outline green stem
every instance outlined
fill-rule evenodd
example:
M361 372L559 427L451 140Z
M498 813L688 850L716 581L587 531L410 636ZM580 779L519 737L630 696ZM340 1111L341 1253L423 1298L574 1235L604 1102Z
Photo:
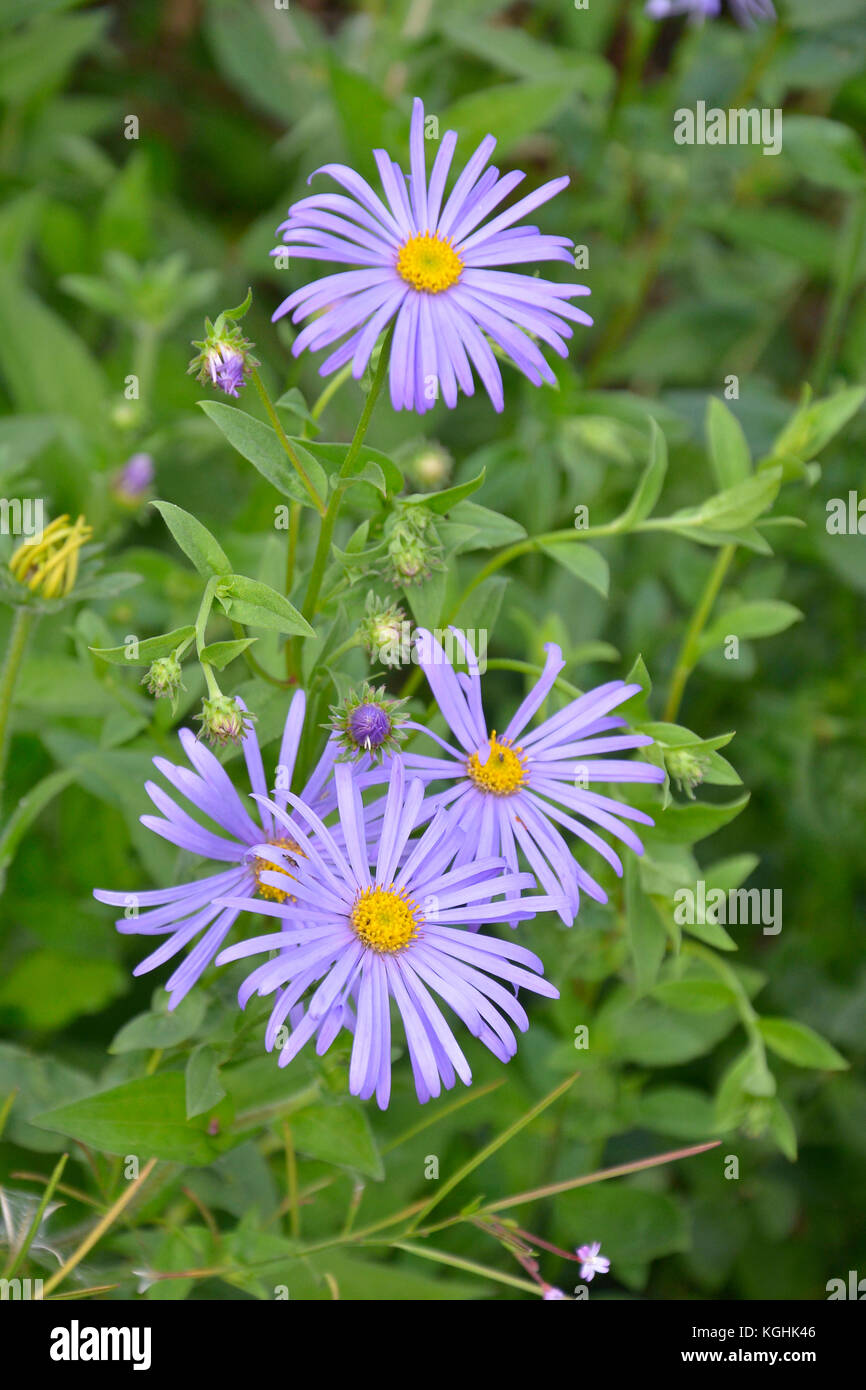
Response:
M12 1250L3 1277L12 1279L24 1260L37 1233L47 1207L53 1195L69 1157L68 1153L64 1153L58 1161L48 1182L24 1238L17 1250Z
M733 969L711 949L689 940L682 945L685 952L705 962L727 986L735 997L737 1011L744 1029L764 1070L769 1071L764 1040L759 1025L759 1017L741 981Z
M687 681L699 658L699 641L736 550L735 544L729 544L720 549L702 594L695 609L685 634L672 676L670 689L663 716L664 722L674 722L678 713Z
M353 364L349 363L333 376L322 391L310 410L310 415L317 422L327 405L346 380L350 377Z
M251 371L251 378L263 403L272 426L284 451L285 451L312 501L314 506L321 516L325 516L325 509L321 500L285 432L257 369L253 367Z
M816 394L821 392L834 362L843 321L860 258L866 227L866 194L860 192L852 200L848 212L847 225L843 236L834 286L823 324L810 376L811 382Z
M520 660L501 658L486 659L486 669L499 670L509 670L532 676L536 681L542 674L542 668L536 664ZM558 689L570 699L579 699L584 692L562 678L558 676L554 681L554 688Z
M29 610L19 606L15 611L0 682L0 805L5 785L5 775L11 732L9 725L14 692L27 644L34 622L34 614Z
M537 1295L543 1291L543 1285L538 1285L494 1269L479 1263L452 1254L413 1243L400 1240L388 1243L391 1249L398 1249L412 1255L464 1271L473 1275Z
M564 1095L574 1083L580 1073L574 1073L568 1077L515 1122L498 1135L447 1179L430 1200L426 1202L406 1231L406 1236L414 1233L435 1207L473 1171L530 1124L552 1104Z
M288 1120L284 1120L282 1125L285 1154L289 1225L291 1238L298 1239L301 1233L300 1222L300 1209L298 1197L298 1175L296 1154L290 1125Z
M382 345L376 370L355 432L334 484L329 503L321 522L319 537L301 614L309 621L315 612L328 560L335 525L344 492L343 484L350 476L368 428L371 416L386 376L390 354L390 346L393 329L390 329Z

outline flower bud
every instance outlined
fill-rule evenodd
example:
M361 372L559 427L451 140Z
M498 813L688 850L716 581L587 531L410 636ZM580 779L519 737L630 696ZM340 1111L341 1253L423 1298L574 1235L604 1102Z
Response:
M679 789L684 790L689 799L694 799L694 788L702 782L708 761L707 757L696 753L687 747L680 747L665 750L664 757L666 770Z
M175 654L156 659L142 679L142 684L146 684L150 694L156 698L167 697L173 700L178 689L182 687L182 667Z
M152 457L146 453L140 452L132 455L123 467L112 477L111 490L114 498L123 505L129 507L136 507L146 498L154 478L154 466Z
M367 596L365 607L365 616L360 625L361 642L373 662L377 662L385 666L397 667L410 661L411 624L400 606L378 599L371 591Z
M253 344L244 337L236 320L243 317L250 305L252 296L249 291L243 304L232 310L224 310L213 323L205 321L206 334L204 339L192 342L199 351L189 363L188 372L196 372L199 382L209 383L236 398L245 384L247 375L259 362L252 354Z
M67 596L72 590L77 576L81 549L94 533L82 515L72 524L67 514L55 519L41 532L41 536L28 539L13 554L8 565L13 576L33 593L49 599Z
M227 743L241 743L253 718L234 696L228 696L221 693L205 697L202 704L202 711L196 718L202 726L198 737L204 736L211 744L223 746Z
M402 721L394 714L406 702L387 698L384 688L376 690L365 684L359 694L351 693L340 705L331 708L331 719L327 727L336 733L345 759L357 758L366 753L375 764L385 752L396 752L403 737Z

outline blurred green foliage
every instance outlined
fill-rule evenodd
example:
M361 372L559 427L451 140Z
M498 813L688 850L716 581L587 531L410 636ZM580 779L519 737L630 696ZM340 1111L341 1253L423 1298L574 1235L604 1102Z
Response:
M576 1068L582 1075L551 1110L491 1157L456 1196L486 1201L721 1135L722 1149L518 1210L519 1223L563 1248L600 1238L619 1290L658 1297L815 1298L864 1258L866 968L862 949L866 550L862 534L831 531L827 504L864 488L866 341L866 28L860 0L780 0L777 26L651 24L638 0L503 6L492 0L408 0L362 5L179 0L133 5L4 0L0 68L0 489L6 497L44 496L50 515L85 513L102 547L94 587L42 615L17 683L0 861L6 879L0 945L0 1108L8 1096L0 1180L16 1197L24 1226L0 1234L13 1252L57 1155L69 1148L60 1212L40 1219L28 1260L46 1274L75 1249L83 1221L122 1192L126 1154L162 1160L124 1227L76 1269L78 1288L110 1284L115 1297L272 1297L275 1284L307 1297L371 1298L522 1296L404 1253L341 1248L302 1258L286 1203L286 1133L296 1156L304 1240L327 1240L359 1201L359 1227L430 1195L427 1156L452 1175ZM481 1048L470 1049L476 1087L419 1109L404 1065L386 1117L346 1097L345 1048L281 1071L261 1052L262 1008L236 1014L233 973L217 971L171 1016L158 978L132 979L139 944L116 933L90 890L176 881L184 859L140 826L153 753L175 757L174 724L193 715L205 688L193 663L175 711L149 699L133 675L91 653L193 624L203 585L153 508L119 495L116 474L137 451L155 459L154 494L201 519L239 571L283 592L286 536L272 525L281 484L216 403L185 372L203 317L254 292L245 326L288 434L303 439L320 474L335 463L316 438L349 439L364 397L351 381L310 414L323 386L312 360L289 357L293 329L269 315L307 270L277 270L268 258L276 227L315 166L343 159L371 177L373 146L404 156L413 94L469 149L492 130L500 166L527 168L532 186L565 170L573 181L544 224L584 246L595 328L577 333L556 390L537 391L507 367L505 415L495 416L482 394L419 420L378 408L364 480L349 491L337 546L367 517L381 529L394 505L396 464L425 492L414 461L435 444L454 462L447 486L484 477L478 490L437 507L448 564L404 597L418 620L436 622L477 578L458 621L492 630L485 690L494 726L525 689L518 661L540 664L546 640L562 644L568 680L584 688L635 668L653 680L627 713L655 734L670 770L672 749L699 759L701 785L669 788L644 860L610 889L614 910L587 903L571 933L546 919L530 931L562 998L532 1008L532 1025L506 1074ZM778 936L709 923L678 938L674 893L700 876L712 887L782 890L785 918ZM784 108L784 148L675 146L674 111L696 103ZM252 679L238 655L223 685L254 700L267 762L285 715L285 691ZM521 1274L494 1241L465 1222L436 1237L443 1251ZM369 673L357 649L311 692L321 711ZM683 645L689 618L724 555L724 588L693 645ZM315 542L315 513L302 512L295 575L308 573ZM281 633L256 627L256 661L279 671ZM522 545L522 540L574 529L581 507L599 537ZM574 1271L543 1254L544 1276L568 1288ZM214 1267L225 1277L156 1279L155 1274ZM358 604L370 575L344 562ZM210 640L237 637L227 619L215 617ZM726 1154L739 1157L739 1180L720 1176ZM574 1050L578 1026L589 1026L590 1049ZM241 405L265 425L250 387ZM306 675L320 649L304 643Z

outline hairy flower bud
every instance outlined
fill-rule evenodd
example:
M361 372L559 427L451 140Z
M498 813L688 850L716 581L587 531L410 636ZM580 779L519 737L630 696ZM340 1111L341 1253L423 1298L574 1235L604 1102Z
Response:
M679 789L684 790L689 799L694 799L694 788L702 782L708 759L686 747L665 750L664 758L666 770Z
M252 296L249 291L243 304L232 310L224 310L212 324L209 319L205 320L206 338L192 342L199 352L189 362L188 373L196 372L198 381L212 385L237 398L250 370L258 365L258 361L252 354L253 344L244 337L236 320L243 317L250 305Z
M164 697L174 699L178 689L182 687L182 667L175 654L165 657L159 658L154 661L142 679L141 683L146 685L150 694L157 698Z
M223 746L227 743L241 743L253 718L234 696L228 696L221 693L205 697L202 704L202 711L196 718L202 726L198 736L207 738L212 744Z
M372 661L390 667L396 667L408 663L411 652L411 624L402 608L398 605L389 603L376 597L371 591L367 595L364 618L359 628L361 642Z

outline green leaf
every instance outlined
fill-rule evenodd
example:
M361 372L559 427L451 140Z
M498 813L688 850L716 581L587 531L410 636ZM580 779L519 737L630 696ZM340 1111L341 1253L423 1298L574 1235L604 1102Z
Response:
M792 1162L796 1162L798 1150L797 1134L793 1119L778 1097L773 1097L769 1104L769 1114L768 1118L769 1130L784 1155Z
M203 995L193 993L182 1000L171 1013L165 1007L143 1013L128 1021L115 1036L107 1051L113 1054L120 1054L137 1050L168 1049L184 1041L196 1032L205 1014L205 1001Z
M748 804L750 794L746 793L733 801L725 804L712 804L701 802L691 802L687 804L673 804L658 815L655 827L646 832L648 842L654 840L672 843L692 844L714 833L735 818Z
M578 76L577 71L562 78L524 81L488 86L460 98L440 115L441 130L455 129L460 137L460 149L473 150L488 133L496 132L499 153L504 155L515 145L549 124L560 111L573 99ZM606 69L596 69L606 80Z
M747 479L751 470L751 452L741 425L730 409L718 397L709 397L706 424L707 441L710 459L717 485L721 489L730 490Z
M218 584L217 597L230 618L245 625L265 628L288 634L298 634L305 637L314 636L313 630L297 609L282 595L268 585L241 575L233 574Z
M762 1017L759 1021L759 1028L766 1044L773 1052L795 1065L824 1070L846 1070L850 1065L835 1048L807 1025L788 1019L772 1017Z
M93 46L105 26L108 16L104 10L78 16L51 16L49 20L30 24L18 32L4 38L0 60L0 99L13 106L24 103L38 92L48 92L62 84L69 70L82 54ZM30 6L27 17L33 18L36 4Z
M625 903L627 927L635 973L635 981L638 992L643 994L653 985L665 953L667 938L667 931L652 902L642 891L640 885L639 865L631 855L627 860L625 874Z
M497 548L515 543L527 537L527 531L520 523L507 516L476 503L464 500L452 508L448 524L455 523L463 527L471 528L469 535L459 548L463 550ZM444 523L441 530L443 538L447 535Z
M314 505L308 492L271 426L235 407L212 401L198 401L200 408L219 429L234 449L263 475L280 494L309 507ZM293 439L291 444L317 495L323 500L327 494L327 480L323 470L309 449L309 443Z
M308 407L302 392L296 387L292 387L285 392L275 403L276 408L291 413L304 422L314 433L318 433L319 427Z
M401 470L388 455L363 443L358 453L350 477L359 481L378 479L373 485L390 495L398 493L403 486L404 480ZM304 445L327 473L334 477L342 467L350 446L345 444L313 441L306 440ZM300 441L293 439L292 443L297 445ZM384 478L384 488L380 478Z
M663 981L656 985L652 995L668 1007L689 1013L712 1013L735 1004L736 996L722 981L714 979L689 978Z
M701 527L720 532L734 532L747 527L771 506L781 485L782 471L781 466L758 472L740 483L714 495L698 506L678 511L668 519L683 531Z
M866 185L866 158L859 135L848 125L819 116L800 114L786 114L784 128L784 156L801 174L819 185L844 192L859 191Z
M219 1054L215 1048L208 1044L201 1044L192 1051L188 1060L185 1071L186 1117L191 1119L212 1109L223 1099L226 1093L219 1076Z
M245 638L241 639L222 641L210 644L204 647L199 654L200 661L222 670L246 650L258 639L255 638Z
M105 417L108 386L101 370L82 342L68 326L24 287L18 277L0 269L0 369L15 405L19 411L69 415L91 430L98 431Z
M637 1124L657 1132L688 1140L698 1141L716 1134L716 1120L712 1101L702 1092L690 1087L680 1086L666 1087L658 1087L640 1097L635 1117Z
M573 575L597 591L602 597L607 598L609 590L609 566L604 556L592 547L581 541L543 543L538 547L549 555Z
M616 1265L624 1262L649 1260L665 1254L689 1249L689 1232L684 1211L668 1194L612 1183L591 1184L558 1198L557 1203L561 1218L566 1222L569 1230L591 1233ZM577 1265L572 1267L575 1284L580 1283Z
M177 544L191 561L198 573L207 578L218 575L231 573L231 563L216 540L202 523L188 512L170 502L155 501L151 504L159 511Z
M82 959L51 950L31 950L7 968L0 982L0 1009L16 1011L27 1028L37 1030L58 1030L75 1018L97 1013L129 988L124 973L115 961Z
M628 531L645 519L651 514L657 502L662 489L668 466L667 443L664 435L655 420L650 419L650 446L649 459L629 504L619 518L618 523L624 531Z
M452 508L478 490L484 483L486 471L483 467L481 472L474 478L464 483L456 485L437 493L417 493L401 498L401 505L421 505L438 514L444 514L450 512Z
M165 634L138 642L135 657L127 655L131 644L110 648L88 648L94 655L107 662L118 665L146 666L151 664L156 659L170 655L181 645L194 637L195 629L191 624Z
M774 443L768 466L772 466L775 456L790 455L799 460L812 460L848 422L860 410L866 397L866 387L852 387L840 391L830 397L810 403L807 391L806 398Z
M701 639L699 649L702 654L721 646L730 634L745 640L768 637L780 633L802 619L803 614L791 604L780 600L752 600L723 609L708 626Z
M179 1072L165 1072L129 1082L39 1115L33 1122L40 1128L63 1134L104 1152L118 1155L135 1154L141 1159L152 1157L194 1165L210 1163L225 1146L207 1132L207 1122L202 1115L188 1121L186 1116L184 1075Z
M316 1104L293 1114L290 1122L293 1142L296 1148L310 1157L380 1180L384 1177L384 1170L364 1108L349 1102L336 1105Z
M735 1010L725 1010L707 1014L688 1013L666 1009L649 995L634 1001L626 992L617 990L599 1011L594 1034L594 1046L625 1060L632 1061L644 1068L658 1066L678 1065L709 1053L736 1023Z
M0 1042L0 1106L14 1090L15 1095L6 1123L3 1138L28 1149L50 1153L66 1146L63 1140L31 1124L34 1115L65 1100L81 1098L93 1090L94 1083L91 1077L70 1066L59 1057L31 1054L10 1044Z

